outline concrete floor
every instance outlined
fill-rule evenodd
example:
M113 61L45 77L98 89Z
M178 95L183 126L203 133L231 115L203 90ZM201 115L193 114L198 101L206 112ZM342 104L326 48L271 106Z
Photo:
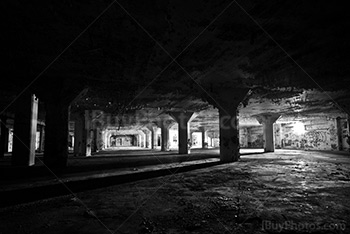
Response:
M178 151L174 150L163 152L158 149L154 150L136 147L125 147L121 148L113 148L95 153L89 157L75 157L71 153L68 158L67 168L64 170L64 174L73 173L107 170L113 170L117 168L133 168L141 166L175 163L179 163L187 161L194 161L212 158L219 158L219 148L201 149L193 149L189 155L178 155ZM9 153L5 158L0 159L0 183L4 180L10 180L28 178L42 176L51 174L43 164L43 153L37 153L34 166L23 168L24 167L14 168L11 164L11 158ZM264 149L241 149L241 154L262 153Z
M219 163L219 149L215 148L207 149L193 149L189 155L178 155L176 151L171 151L163 152L158 149L153 150L136 147L123 147L119 148L115 147L110 149L98 152L89 157L75 157L72 155L69 156L67 168L60 174L54 174L42 165L42 154L38 154L35 166L23 168L13 168L10 163L10 157L6 158L2 161L0 183L0 192L43 186L60 183L57 177L65 182L78 181L85 181L89 179L116 176L114 177L138 173L163 170L170 170L176 168L182 169L187 166L191 166L188 170L204 167L208 167ZM255 153L262 153L264 149L241 149L241 154L244 155ZM7 203L0 201L0 207Z
M224 164L202 169L98 189L0 209L0 233L319 233L350 233L350 155L341 153L287 150L276 150L275 153L244 155L239 162Z

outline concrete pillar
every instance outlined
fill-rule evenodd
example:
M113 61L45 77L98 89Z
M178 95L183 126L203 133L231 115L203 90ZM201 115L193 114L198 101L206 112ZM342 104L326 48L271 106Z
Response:
M34 94L24 93L16 101L16 106L14 127L13 142L12 161L12 165L17 166L31 166L35 164L35 153L36 131L37 126L38 104L38 100Z
M237 116L237 108L240 103L245 97L250 90L246 88L233 88L222 86L219 87L212 87L210 91L207 92L207 101L212 104L219 109L219 116L220 138L220 161L225 162L230 162L237 161L240 156L239 151L240 147L239 142L239 136Z
M147 126L147 129L149 129L151 134L150 133L151 137L151 142L150 140L151 144L150 142L151 149L155 149L158 144L157 143L157 138L158 140L157 133L157 127L155 126Z
M85 123L86 139L86 143L85 148L86 148L85 152L85 156L91 156L92 151L93 137L94 134L93 133L91 117L91 111L87 110L85 110Z
M106 148L110 148L110 137L111 135L109 130L106 130L105 135L105 140Z
M105 150L106 148L106 131L103 127L103 130L101 130L101 150Z
M105 136L105 140L106 148L110 148L110 136L111 136L110 132L106 130Z
M83 113L78 113L74 115L75 126L74 129L74 156L86 156L86 140L85 121L85 117Z
M169 130L171 126L171 123L169 121L165 120L161 120L160 122L161 134L161 151L168 151L169 149L169 144L170 146L169 139Z
M96 152L98 152L103 149L103 143L102 132L100 127L97 127L96 130Z
M155 147L156 136L154 135L156 135L156 131L154 130L152 130L151 133L151 141L150 146L151 144L151 149L154 149Z
M282 128L282 124L275 124L274 127L275 136L274 137L274 143L275 147L281 149L282 147L282 140L283 136L282 133L283 135Z
M97 128L93 128L92 131L92 137L91 152L93 153L98 152L98 134L99 130Z
M267 152L274 152L274 134L273 125L275 122L280 116L280 114L274 113L264 113L255 116L259 123L263 125L264 148L264 151Z
M146 135L143 131L141 132L142 136L142 147L145 148L146 148L146 141L147 143L146 136Z
M236 111L228 113L228 112L223 109L220 109L219 112L220 142L220 160L224 162L231 162L236 161L240 158L239 151L240 147L239 142L239 136L238 123Z
M45 134L45 125L39 125L39 132L40 136L39 143L38 152L43 152L44 150Z
M139 147L141 147L142 149L143 145L143 138L142 133L140 133L138 134L139 138Z
M207 135L208 141L208 145L209 147L213 147L213 141L214 135L213 131L208 132L210 131L207 132L208 137Z
M145 146L145 142L146 138L145 140L145 135L143 131L139 131L138 138L139 142L138 146L144 148Z
M200 128L202 140L202 149L207 148L208 148L209 143L208 142L207 137L208 139L207 134L207 129L206 131L205 127L202 127Z
M3 158L5 153L8 151L8 139L9 131L6 125L7 119L7 117L5 116L1 116L0 119L0 158Z
M188 154L189 152L189 147L188 142L190 138L190 133L189 135L190 127L190 123L197 115L196 113L192 112L169 112L169 114L178 124L178 142L179 154Z
M46 115L45 128L45 142L44 161L45 165L51 168L58 168L62 169L67 165L68 151L68 115L69 105L61 103L58 101L45 102Z
M138 135L139 143L139 147L142 147L142 142L143 140L142 135L140 132Z
M150 148L150 132L146 130L142 130L145 136L144 143L145 144L145 148Z
M212 147L212 141L211 137L207 136L208 146L208 147Z
M41 80L41 85L46 89L38 89L38 94L45 104L45 109L46 113L45 118L45 140L44 163L56 172L61 172L67 166L68 152L68 132L69 110L70 103L75 99L84 95L87 91L87 89L82 90L81 80L77 77L72 77L66 73L63 75L56 71L55 75L49 76Z
M146 145L147 143L147 148L151 148L152 142L151 136L151 132L147 132L147 136L146 140L147 138Z
M193 145L193 135L194 131L191 131L189 128L189 136L190 144Z

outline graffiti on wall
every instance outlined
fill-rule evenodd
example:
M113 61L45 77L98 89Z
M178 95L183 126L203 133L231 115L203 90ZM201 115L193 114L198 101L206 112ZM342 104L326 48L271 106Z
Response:
M259 134L253 139L254 140L250 142L250 147L257 148L263 148L264 146L263 134Z
M304 137L305 143L305 147L313 148L317 148L318 147L323 143L327 142L327 134L325 131L321 131L313 130L306 133L305 133Z
M242 128L240 129L239 130L239 139L241 149L243 147L248 147L248 132L247 128Z
M327 118L314 118L304 119L301 121L278 123L274 125L274 140L276 148L297 149L327 150L337 150L339 147L339 141L343 141L343 148L348 149L347 137L348 133L348 128L343 129L346 124L342 123L341 136L343 139L338 139L338 134L337 125L335 119ZM240 131L241 146L246 146L253 148L262 148L264 143L263 136L263 130L261 126L254 126L247 128L247 131Z
M317 150L332 150L337 149L338 145L337 140L337 133L334 121L330 120L320 120L312 122L305 123L305 133L297 133L293 127L293 124L288 124L284 125L282 130L284 134L282 140L284 144L282 145L286 148L314 149Z
M255 127L251 127L247 128L247 146L250 148L262 148L264 147L263 130L262 126L253 126Z

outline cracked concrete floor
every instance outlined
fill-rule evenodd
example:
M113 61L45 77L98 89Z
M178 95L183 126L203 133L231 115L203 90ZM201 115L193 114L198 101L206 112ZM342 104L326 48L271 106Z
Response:
M124 184L76 194L78 198L71 195L0 209L0 233L350 233L350 155L320 152L285 150L278 150L274 153L260 154L243 156L238 162L147 180Z

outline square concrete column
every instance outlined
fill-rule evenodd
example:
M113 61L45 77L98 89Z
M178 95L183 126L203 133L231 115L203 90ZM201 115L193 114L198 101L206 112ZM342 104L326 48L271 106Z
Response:
M92 131L93 135L92 136L92 141L91 150L93 153L98 152L98 137L99 129L97 128L93 128Z
M142 142L142 147L145 148L146 148L146 142L147 142L146 138L146 134L142 131L141 130Z
M58 102L54 102L53 100L49 102L45 102L46 115L45 128L45 140L44 161L45 165L53 169L54 168L60 169L64 168L67 164L68 154L68 130L69 114L68 116L69 109L69 105Z
M155 149L157 145L157 127L155 126L147 126L147 129L149 129L151 134L150 133L151 137L151 142L150 140L151 144L150 142L151 149Z
M86 139L85 122L85 118L84 113L74 113L72 115L74 119L74 156L86 156Z
M91 111L87 110L85 110L85 115L84 113L85 119L85 125L86 139L86 143L85 148L86 146L85 156L91 156L92 150L93 138L94 134L92 126L92 115Z
M35 152L36 132L37 126L38 104L38 100L34 94L24 93L16 101L16 107L14 127L13 142L12 161L12 165L17 166L31 166L35 164Z
M141 147L142 147L142 135L140 134L138 134L138 146Z
M189 134L190 128L190 123L197 115L196 113L192 112L169 112L169 114L178 124L178 142L179 154L188 154L189 152L189 146L188 142L190 138L190 132Z
M38 152L42 152L44 151L45 135L45 125L39 125L39 135L40 133L39 145Z
M236 112L231 112L229 113L223 109L219 109L219 123L220 131L219 129L220 139L220 161L227 162L231 162L236 161L238 160L240 156L239 151L240 147L239 142L239 138L238 121Z
M150 133L148 132L144 133L146 134L146 148L150 148L150 144L151 146L150 141L151 143L150 138Z
M191 146L192 146L194 141L193 138L193 133L196 131L193 131L189 130L189 141Z
M96 138L95 136L96 142L96 152L98 152L103 149L103 141L102 132L100 127L96 127Z
M101 143L102 147L101 145L101 150L107 149L106 148L106 131L104 128L101 132Z
M144 148L145 146L145 142L146 138L145 137L145 133L142 131L137 131L139 132L138 137L139 141L139 145L137 146Z
M149 140L150 136L150 132L146 130L142 130L143 134L144 132L145 138L144 140L145 148L150 148L150 138Z
M204 128L206 127L200 127L201 134L202 140L201 145L202 143L202 149L207 148L208 148L208 141L207 137L208 139L207 133L208 131Z
M212 141L211 137L207 136L208 143L208 147L212 147Z
M264 114L255 115L255 116L259 123L263 125L264 148L264 151L267 152L274 152L274 136L273 125L275 122L281 115L276 113L262 113Z
M166 120L162 120L160 121L161 135L161 151L168 151L169 149L169 144L170 146L169 139L169 130L171 126L171 122L170 122Z
M155 148L155 144L156 136L155 137L156 133L156 130L152 130L151 133L151 144L150 142L151 149L154 149Z
M38 91L41 98L45 104L45 109L46 113L45 118L45 141L44 162L46 166L59 173L67 166L68 154L68 129L70 104L73 100L87 92L87 89L83 89L80 81L78 77L72 77L67 74L62 75L58 71L53 74L41 80L41 85L46 88Z
M283 136L282 125L280 124L275 124L274 127L274 143L275 147L281 149L282 147L282 142Z
M6 125L7 119L7 117L3 115L3 116L0 117L0 158L3 158L5 153L8 151L8 139L9 131Z

